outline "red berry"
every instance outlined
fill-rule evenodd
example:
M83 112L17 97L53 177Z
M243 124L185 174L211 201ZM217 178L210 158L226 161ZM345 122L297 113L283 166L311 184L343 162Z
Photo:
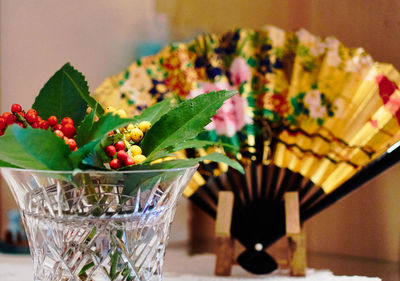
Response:
M49 127L49 125L47 121L41 121L39 124L40 128L44 130L47 130Z
M69 146L71 151L74 151L77 147L76 141L73 139L69 139L67 142L67 143Z
M117 151L124 150L125 150L125 145L124 141L118 141L115 145L115 147Z
M32 128L34 128L35 129L40 127L39 122L35 121L37 122L33 122L35 123L31 124Z
M3 117L6 119L8 118L6 117L10 115L13 113L8 112L4 112L2 116Z
M65 123L67 124L62 125L62 130L65 136L66 134L66 136L71 138L75 135L76 131L76 130L73 124L69 123Z
M108 136L112 136L114 133L115 132L111 131L108 133Z
M25 116L25 117L29 124L33 124L34 122L39 121L38 119L37 112L33 109L29 109Z
M123 150L119 150L117 153L117 157L121 162L125 164L127 161L129 157L128 153Z
M47 121L48 121L49 125L53 127L56 125L57 125L58 121L56 116L50 116Z
M121 167L121 163L119 159L114 159L112 160L111 160L109 164L110 164L111 169L119 169Z
M135 164L134 160L131 158L129 156L125 163L126 166L130 166Z
M112 145L108 145L105 149L105 152L107 156L112 157L114 156L116 152L116 148Z
M21 112L22 110L22 109L21 105L17 104L12 104L11 108L11 112L16 113Z
M6 120L4 117L0 117L0 130L1 130L5 129L7 125Z
M37 116L30 114L26 114L26 119L29 124L32 124L36 122L36 121L40 121L37 119Z
M19 122L15 123L21 127L21 128L25 128L25 125L23 123Z
M8 115L6 119L6 123L9 125L14 124L17 120L16 116L12 114L11 114L9 115Z
M42 122L40 121L45 121L39 116L37 116L37 121Z
M57 124L54 126L54 130L62 130L62 125L61 124Z
M37 111L33 109L29 109L27 112L27 114L32 114L37 116Z
M63 138L64 137L64 133L63 132L59 130L55 130L54 132L58 137Z
M69 117L64 117L61 122L61 125L72 124L72 125L74 124L72 119Z

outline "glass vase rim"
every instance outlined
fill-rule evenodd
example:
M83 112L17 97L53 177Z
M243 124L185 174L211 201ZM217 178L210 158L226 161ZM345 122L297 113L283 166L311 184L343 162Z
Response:
M132 170L93 170L49 170L29 169L9 167L0 167L0 170L8 170L20 172L44 173L49 174L96 174L94 173L101 174L127 174L131 173L133 174L137 173L138 174L142 173L169 172L188 170L194 168L198 168L199 163L191 166L185 167L172 168L160 169L154 169Z

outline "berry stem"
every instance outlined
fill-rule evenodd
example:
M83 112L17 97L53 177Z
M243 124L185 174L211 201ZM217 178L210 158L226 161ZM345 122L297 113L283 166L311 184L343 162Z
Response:
M30 126L29 125L29 124L26 119L22 116L18 114L14 114L19 122L23 123L25 126L26 127Z
M92 204L96 204L94 203L98 202L98 197L97 192L94 187L91 179L89 174L87 174L83 173L82 175L81 173L81 178L83 187L85 190L85 194L91 196L87 196L88 202Z

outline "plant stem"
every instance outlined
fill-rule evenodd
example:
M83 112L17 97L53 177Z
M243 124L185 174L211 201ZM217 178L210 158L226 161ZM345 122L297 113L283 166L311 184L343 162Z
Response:
M110 270L110 275L113 280L114 280L115 276L116 277L118 262L121 255L121 253L118 249L112 254L111 258L111 262L112 262ZM117 234L116 235L118 239L122 239L123 233L123 231L121 230L117 230Z

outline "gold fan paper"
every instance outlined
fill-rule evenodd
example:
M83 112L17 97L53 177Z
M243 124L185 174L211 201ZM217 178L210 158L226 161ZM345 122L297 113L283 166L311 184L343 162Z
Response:
M332 192L364 166L383 153L400 138L400 92L398 88L400 75L392 65L376 62L361 48L349 49L334 37L322 39L303 29L296 32L288 32L272 26L267 26L262 30L240 29L220 35L210 34L200 36L188 43L171 44L155 55L142 58L130 65L126 71L106 79L93 95L102 105L123 109L133 115L156 102L168 97L186 99L212 90L237 89L240 93L221 109L208 127L210 138L222 139L241 148L241 152L235 156L245 164L245 158L268 165L273 164L300 174L322 188L326 194ZM185 193L188 197L195 192L197 187L205 183L203 176L197 173ZM261 137L263 144L259 150L256 142L263 133L271 137Z

